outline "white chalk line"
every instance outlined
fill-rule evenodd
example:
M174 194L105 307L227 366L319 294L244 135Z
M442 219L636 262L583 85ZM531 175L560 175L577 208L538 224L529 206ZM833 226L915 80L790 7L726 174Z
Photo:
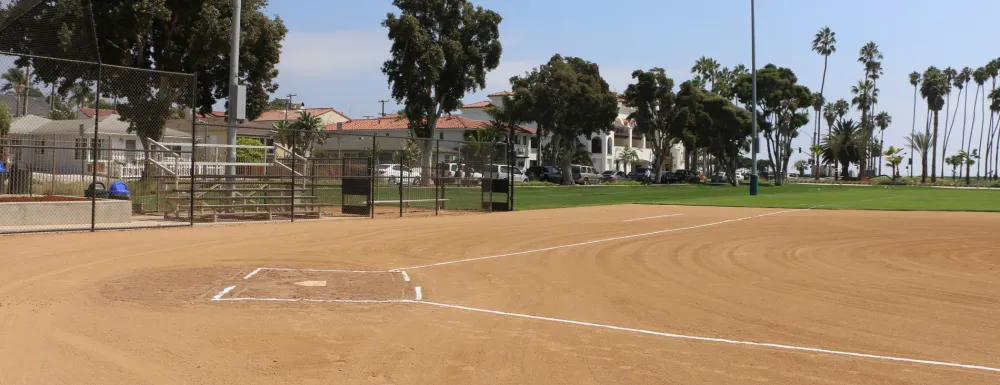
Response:
M679 216L683 214L667 214L669 215L664 215L647 217L631 219L621 221L626 223L629 222L640 221L644 220L662 218Z
M576 247L594 244L649 236L667 233L701 228L775 215L791 212L804 211L809 209L793 209L746 217L726 220L693 226L661 230L651 232L607 238L571 244L555 246L531 250L487 256L420 265L396 269L394 270L409 270L440 266L484 260L529 254L560 249Z
M417 303L440 307L505 316L591 327L671 338L739 345L745 345L778 349L807 352L900 362L967 369L995 372L1000 372L1000 368L976 365L917 359L851 352L799 346L736 340L661 332L632 328L554 318L506 312L424 301L411 301Z
M321 299L299 298L268 298L246 297L236 297L234 298L221 298L217 299L213 298L212 301L221 302L231 301L232 302L248 302L252 301L271 302L298 302L321 303L351 303L356 304L367 303L371 303L375 304L380 303L413 303L413 300L359 300L337 299Z
M400 271L401 274L405 282L410 282L410 278L408 274L404 271Z
M262 270L265 268L257 268L245 276L244 275L243 280L247 280L254 276Z
M415 289L415 300L417 301L421 301L422 299L422 290L420 286L416 286Z
M425 301L421 300L422 295L420 287L415 288L417 300L363 300L290 298L252 298L248 297L220 298L236 286L232 286L227 288L210 300L214 302L293 302L316 303L369 304L421 304L444 308L549 322L597 328L669 338L736 345L753 346L758 347L833 355L934 366L939 366L1000 373L1000 368L978 365L890 356L790 345L699 336L664 332L555 318L507 312Z
M221 300L224 295L228 293L232 290L237 286L230 286L225 288L211 299L212 301L216 301Z
M323 269L301 268L286 268L266 267L262 267L257 270L268 271L280 271L293 272L297 271L306 272L335 273L396 273L401 271L400 269L380 270L354 270L332 269Z

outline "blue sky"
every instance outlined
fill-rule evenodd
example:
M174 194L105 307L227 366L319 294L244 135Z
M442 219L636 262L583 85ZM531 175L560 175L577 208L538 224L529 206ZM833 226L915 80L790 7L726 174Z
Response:
M811 51L811 41L817 29L828 25L837 33L837 52L830 59L826 90L826 99L850 98L850 86L863 76L862 66L856 61L860 47L869 41L876 41L884 55L879 109L893 116L893 124L886 132L886 145L903 145L903 136L910 132L913 112L913 89L908 82L908 74L915 70L922 72L930 65L975 68L1000 55L994 40L1000 35L1000 1L990 0L848 0L826 1L796 0L757 0L757 67L770 63L793 69L802 84L818 91L822 78L823 58ZM500 28L504 52L500 67L488 76L488 88L465 96L465 102L484 100L487 93L509 89L508 79L545 62L553 53L576 56L598 63L611 88L621 91L630 83L632 70L663 67L678 83L691 77L689 69L700 56L712 57L725 66L751 65L749 0L618 0L613 2L569 0L478 0L474 3L496 11L505 18ZM396 11L389 0L273 0L268 12L281 16L289 29L279 69L279 95L293 93L310 107L333 107L355 118L380 113L379 99L388 99L388 85L379 68L388 55L389 42L380 23L388 13ZM810 129L806 126L793 146L808 147ZM917 124L923 125L923 101L918 101ZM959 118L952 139L957 144L963 122ZM387 104L387 112L398 108Z

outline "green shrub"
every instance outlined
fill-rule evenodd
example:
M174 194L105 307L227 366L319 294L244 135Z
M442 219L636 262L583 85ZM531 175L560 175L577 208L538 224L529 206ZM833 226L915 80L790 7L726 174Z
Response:
M531 187L551 187L558 186L557 184L545 181L529 181L527 182L519 182L515 183L516 186Z
M644 185L642 182L630 180L618 180L614 181L601 182L602 185L611 186L640 186Z

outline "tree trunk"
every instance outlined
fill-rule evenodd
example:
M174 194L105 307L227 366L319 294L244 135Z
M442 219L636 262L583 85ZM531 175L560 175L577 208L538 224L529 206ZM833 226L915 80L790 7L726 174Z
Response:
M421 157L421 168L420 186L432 186L432 171L434 163L435 149L435 142L432 134L432 139L423 139L423 153ZM490 154L494 153L492 148L490 149ZM484 176L486 170L484 170Z
M858 145L859 155L859 180L864 181L866 177L868 154L868 144L870 141L870 136L867 136L862 144ZM868 111L867 109L862 109L862 114L861 129L869 132L868 124L866 123Z
M965 171L965 175L966 185L969 185L971 182L970 173L970 169L971 165L969 164L968 159L964 159L964 161L966 165Z
M931 161L932 163L930 173L931 171L931 181L932 183L936 182L936 164L937 159L936 155L938 138L939 118L939 111L933 111L933 126L932 147L930 151L932 157Z
M543 160L542 143L542 127L539 125L536 129L536 141L537 153L536 157L537 157L538 166L543 166L544 164Z
M563 140L562 142L564 153L561 160L563 171L563 181L562 185L574 185L575 183L574 177L572 171L572 161L577 147L574 140Z

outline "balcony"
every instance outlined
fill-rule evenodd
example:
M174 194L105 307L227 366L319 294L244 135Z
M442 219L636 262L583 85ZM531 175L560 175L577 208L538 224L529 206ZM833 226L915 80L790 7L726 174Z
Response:
M529 149L528 146L524 145L514 145L514 148L515 156L521 158L527 158L529 153Z

